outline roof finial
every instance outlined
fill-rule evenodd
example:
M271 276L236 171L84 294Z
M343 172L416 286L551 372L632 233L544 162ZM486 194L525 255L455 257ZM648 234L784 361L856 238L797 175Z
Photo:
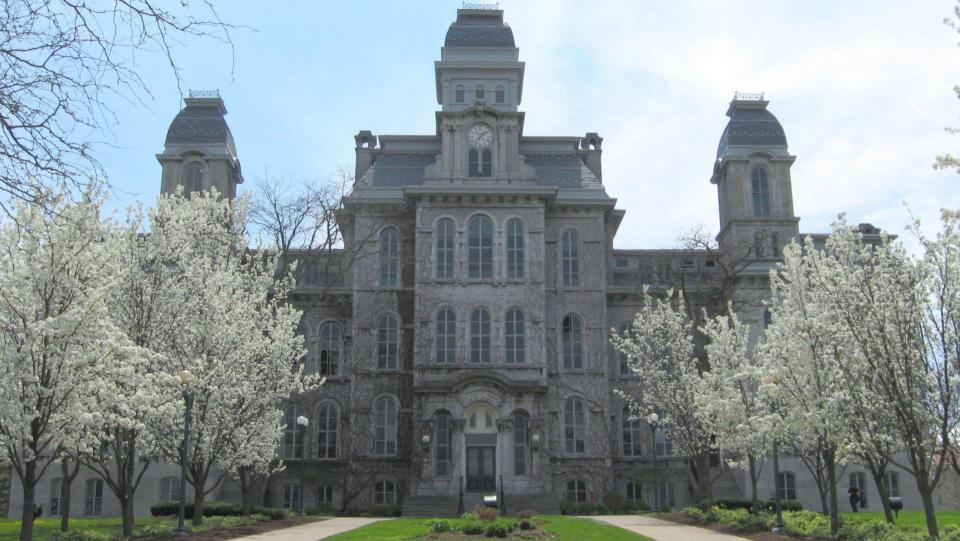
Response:
M471 10L499 10L499 3L484 3L462 2L462 9Z

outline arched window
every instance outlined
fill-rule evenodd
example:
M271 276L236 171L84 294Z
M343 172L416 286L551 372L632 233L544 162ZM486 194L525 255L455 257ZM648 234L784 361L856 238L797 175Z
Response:
M528 419L526 415L522 413L515 413L513 417L514 457L514 475L519 476L527 475L529 455L528 448L529 448Z
M455 89L455 101L458 103L465 103L465 89L463 85L457 85Z
M59 516L63 514L62 504L64 499L64 484L62 478L54 478L51 483L51 491L49 511L49 516ZM160 498L169 500L174 498Z
M327 484L325 485L318 485L316 495L316 500L317 504L333 504L333 485Z
M852 487L856 487L859 493L860 499L857 506L864 509L868 507L867 492L866 488L867 486L867 480L865 472L852 472L849 477L849 485Z
M634 481L626 483L626 489L625 493L626 499L629 503L636 505L642 503L642 483Z
M297 419L305 414L302 406L298 404L289 404L285 410L285 427L282 454L283 458L292 459L299 459L303 458L304 438L306 434L306 427L296 423Z
M673 447L672 438L670 438L664 429L662 422L656 429L654 437L655 445L655 452L658 457L671 456L673 455ZM661 421L664 417L662 411L657 411Z
M92 517L100 516L102 512L103 486L103 481L98 478L86 479L85 492L84 515Z
M568 369L583 369L583 330L580 318L574 314L569 314L564 317L562 324L562 342L563 368Z
M770 215L769 194L769 187L767 171L764 167L757 166L752 169L751 173L754 217L767 217Z
M524 231L523 222L518 219L512 219L507 222L506 265L506 274L507 278L515 279L524 277Z
M374 425L375 431L374 454L381 455L392 455L397 453L397 406L395 400L391 397L382 397L376 402L375 409L375 418Z
M617 357L620 375L631 375L631 373L629 362L629 356L621 351L617 351ZM625 338L629 336L629 332L632 324L628 322L623 322L620 327L619 332L620 337Z
M577 398L569 398L566 402L564 408L564 439L565 443L564 448L565 452L569 454L581 454L585 452L585 420L584 407L582 401Z
M183 180L184 192L188 194L194 192L199 192L203 190L203 182L204 170L203 163L196 161L190 161L185 164L183 168Z
M287 483L282 486L282 506L284 509L295 510L295 511L300 509L300 500L299 485L296 483Z
M633 458L642 456L642 449L641 445L644 432L643 422L637 419L633 419L629 407L625 407L622 411L622 442L623 456Z
M399 354L399 323L397 318L390 314L385 314L379 318L377 326L377 368L380 370L395 370L398 368Z
M579 241L577 231L569 229L563 231L561 238L562 287L579 287L580 283L579 262Z
M503 104L505 100L505 91L503 85L498 85L495 90L495 102L498 104Z
M885 472L883 479L883 484L882 489L888 498L893 497L900 497L899 472L890 470ZM797 499L794 494L793 499Z
M375 483L375 496L374 501L376 505L396 505L396 491L395 484L391 481L380 480Z
M435 422L435 432L434 436L435 444L435 463L436 475L441 476L449 476L451 455L450 450L450 414L445 411L436 413Z
M454 276L454 241L455 230L454 223L451 219L445 219L438 220L436 228L435 244L436 274L436 279L452 279Z
M473 177L488 177L492 176L492 154L491 150L487 149L480 150L476 149L470 149L468 156L468 176Z
M400 264L399 251L399 234L394 228L387 228L381 231L379 238L380 278L380 287L399 287L399 268Z
M525 363L525 323L523 313L518 308L513 308L506 313L504 334L505 340L505 363Z
M319 407L317 419L317 458L333 459L337 457L338 415L336 407L330 403L324 403Z
M493 224L491 219L482 215L477 215L470 220L468 228L468 277L472 279L491 279L493 274Z
M676 506L675 493L675 483L672 481L661 481L659 485L659 504L661 508L670 507L672 508Z
M770 234L770 241L771 257L777 258L781 257L781 252L780 248L779 237L775 231Z
M179 478L175 476L165 476L160 479L160 489L159 500L163 501L176 500L179 498L180 486Z
M471 363L490 363L491 335L490 314L486 309L478 308L471 313Z
M780 481L779 485L780 493L781 500L797 500L796 481L796 475L792 472L780 472Z
M587 503L586 493L585 482L581 479L567 480L566 498L569 502L578 503Z
M342 349L342 337L341 328L338 323L330 321L322 324L319 330L318 352L319 356L319 364L318 369L320 374L328 376L334 376L338 374L340 365Z
M485 99L485 88L481 85L478 84L475 89L475 97L477 100L481 100Z
M438 312L436 323L435 346L436 362L442 364L452 364L456 362L456 314L452 309L444 308Z

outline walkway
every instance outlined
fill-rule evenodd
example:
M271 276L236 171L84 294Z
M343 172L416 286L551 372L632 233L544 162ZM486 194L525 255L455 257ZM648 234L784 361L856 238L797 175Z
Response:
M346 517L337 517L328 520L324 520L237 538L230 541L315 541L327 538L340 533L349 531L382 519L372 518Z
M685 525L641 515L617 515L613 516L605 516L585 517L610 524L648 537L657 541L748 541L744 538L716 532L708 529Z

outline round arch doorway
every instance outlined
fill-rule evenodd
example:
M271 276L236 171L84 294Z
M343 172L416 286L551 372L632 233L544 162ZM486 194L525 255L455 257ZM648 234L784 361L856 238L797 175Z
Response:
M497 440L498 436L496 410L486 403L478 403L469 407L466 412L464 433L465 437L466 477L466 492L488 492L496 490L497 448Z

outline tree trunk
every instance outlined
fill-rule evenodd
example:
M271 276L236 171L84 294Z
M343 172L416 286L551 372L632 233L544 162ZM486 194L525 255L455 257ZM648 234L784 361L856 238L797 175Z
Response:
M883 487L883 479L886 468L878 468L870 467L871 474L878 489L879 496L887 523L894 525L895 521L888 497Z
M133 538L134 520L133 498L130 496L120 498L119 502L121 507L122 529L123 537L127 539Z
M240 484L241 496L242 514L247 515L251 514L251 502L252 482L246 468L241 467L238 472Z
M136 441L134 436L133 438L127 437L128 444L125 450L126 454L122 463L123 471L118 467L117 475L118 477L118 488L121 493L117 495L121 505L122 529L125 538L132 538L135 522L135 517L133 508L136 459Z
M835 537L840 527L838 503L836 470L835 451L832 449L825 452L824 462L827 469L827 473L829 489L830 503L830 510L831 532Z
M23 502L22 506L21 525L19 539L21 541L32 541L34 514L34 503L36 479L36 459L25 462L24 474L22 480Z
M758 479L757 468L757 463L756 456L750 452L748 455L748 463L751 486L751 513L759 513L759 506L757 490Z
M196 480L193 486L194 488L194 494L193 511L192 524L198 526L202 524L203 516L203 505L205 481L200 480Z
M922 480L918 478L918 487L923 504L924 512L929 536L933 539L939 538L938 526L936 519L936 513L932 496L933 490L930 486L930 483L925 479Z

